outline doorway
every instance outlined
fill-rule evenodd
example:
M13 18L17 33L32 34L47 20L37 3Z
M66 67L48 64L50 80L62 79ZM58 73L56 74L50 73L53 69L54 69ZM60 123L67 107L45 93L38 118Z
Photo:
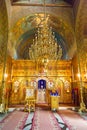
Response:
M38 83L37 96L37 103L46 103L46 80L42 79L40 79L39 81L38 79Z

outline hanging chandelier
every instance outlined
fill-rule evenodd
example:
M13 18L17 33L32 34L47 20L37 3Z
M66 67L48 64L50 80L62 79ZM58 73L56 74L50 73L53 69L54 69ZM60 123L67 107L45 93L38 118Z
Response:
M49 60L56 60L61 59L62 55L62 49L60 45L58 45L57 40L55 37L55 33L53 32L51 27L48 26L46 16L46 7L45 0L44 1L44 18L42 24L41 22L41 26L38 27L37 32L35 35L35 38L33 39L33 43L29 49L29 56L31 60L40 60L38 59L43 60L44 58L44 62L47 62Z

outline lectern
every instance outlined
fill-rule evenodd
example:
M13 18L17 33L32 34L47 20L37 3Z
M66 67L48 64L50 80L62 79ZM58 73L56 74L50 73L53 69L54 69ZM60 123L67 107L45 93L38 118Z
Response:
M25 106L25 111L28 110L29 112L34 111L35 111L35 98L34 89L27 89L26 92L26 96L25 103L26 101Z
M51 96L51 110L58 110L59 108L59 96Z
M51 110L53 110L54 111L59 109L59 97L57 93L52 93L51 96Z

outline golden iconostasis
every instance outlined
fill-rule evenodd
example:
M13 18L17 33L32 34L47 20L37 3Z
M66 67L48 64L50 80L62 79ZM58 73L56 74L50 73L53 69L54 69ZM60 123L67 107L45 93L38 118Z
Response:
M63 103L71 103L71 74L72 76L71 69L71 61L60 61L52 62L54 61L49 61L47 68L47 72L44 72L43 68L43 64L38 64L38 67L37 64L35 61L27 60L13 60L12 65L12 82L11 91L9 99L9 103L12 104L24 104L26 95L26 90L27 88L31 88L35 89L36 94L36 98L37 98L38 88L38 81L42 79L46 81L46 95L49 98L50 92L52 90L57 90L60 97L60 102ZM50 99L45 99L48 101Z

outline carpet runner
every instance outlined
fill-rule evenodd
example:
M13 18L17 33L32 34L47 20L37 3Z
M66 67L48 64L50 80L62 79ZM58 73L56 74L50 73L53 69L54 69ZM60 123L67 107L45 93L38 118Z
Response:
M23 130L24 125L26 120L28 116L28 113L27 113L20 111L15 111L10 114L8 115L10 116L8 116L0 122L0 130Z
M85 120L77 113L73 111L69 110L59 110L58 113L67 126L68 126L69 130L87 130L87 120Z
M39 110L41 109L37 110L36 111L33 118L32 126L31 130L61 130L61 129L55 117L51 111L45 110Z

